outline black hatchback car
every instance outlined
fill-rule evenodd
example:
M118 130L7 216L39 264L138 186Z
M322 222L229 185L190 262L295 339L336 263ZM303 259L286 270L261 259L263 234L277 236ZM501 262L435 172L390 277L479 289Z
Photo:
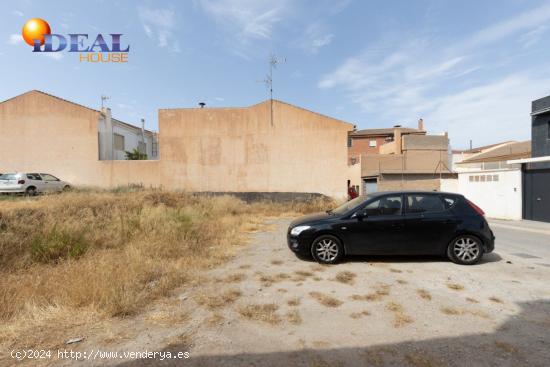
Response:
M311 255L318 262L328 264L336 263L346 255L437 255L446 256L455 263L469 265L479 262L483 254L493 251L495 238L487 222L481 209L461 195L452 193L410 191L412 192L381 192L358 197L332 210L303 217L293 221L289 227L287 237L289 249L300 255Z

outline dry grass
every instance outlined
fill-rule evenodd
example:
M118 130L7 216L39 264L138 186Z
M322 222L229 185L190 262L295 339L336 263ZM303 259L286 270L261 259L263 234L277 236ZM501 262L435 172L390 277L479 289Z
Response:
M280 282L286 280L290 279L292 277L288 274L284 273L280 273L273 275L267 275L263 273L259 272L258 274L257 272L258 278L258 279L262 284L265 287L270 287L272 284Z
M403 285L407 284L409 283L405 280L401 279L397 279L397 283Z
M309 295L319 302L322 305L326 307L339 307L343 302L331 296L324 294L320 292L310 292Z
M410 366L417 367L432 367L441 366L442 364L431 357L426 355L425 353L420 353L414 352L412 353L407 353L404 357L407 362Z
M77 323L97 322L112 317L133 315L141 311L152 302L167 296L173 289L193 282L200 270L218 266L232 256L246 241L247 232L261 229L265 217L324 210L333 204L318 199L308 203L275 204L270 202L248 204L232 196L211 197L152 190L136 190L96 191L88 190L56 195L46 195L36 198L16 198L12 200L3 200L0 209L0 322L4 325L0 331L0 340L22 340L24 335L56 325L65 328ZM239 275L229 280L236 282L243 276Z
M242 296L242 292L236 289L227 290L220 294L205 294L203 293L196 296L196 302L200 305L212 310L218 309L226 306L233 303Z
M215 313L211 315L206 319L206 323L211 327L220 325L223 322L224 318L224 317L217 313Z
M446 307L441 307L440 310L443 314L451 316L461 315L464 313L463 311L453 307L444 306Z
M281 322L281 318L277 313L278 307L275 303L271 303L269 304L253 304L240 307L238 309L239 314L248 320L259 321L267 323L273 325L277 324Z
M300 302L300 298L296 297L295 298L289 299L287 302L288 305L291 306L296 306L300 305L301 301Z
M515 354L518 353L518 348L515 346L511 344L501 341L495 341L495 346L500 349L507 353L511 354Z
M363 310L363 311L355 313L350 314L350 317L353 319L358 319L364 316L369 316L370 314L370 312L366 310Z
M282 265L283 263L283 261L279 260L272 260L271 263L273 265Z
M286 315L287 319L291 324L298 325L302 323L302 319L300 313L297 309L291 309L293 310L289 310Z
M348 271L342 271L337 273L334 279L336 281L345 284L353 285L355 281L355 279L357 275L355 273Z
M357 301L379 301L390 294L390 286L385 284L381 284L377 286L376 286L374 292L364 295L359 295L355 294L350 297L352 300Z
M236 274L232 274L222 279L221 282L228 283L237 283L241 282L246 279L246 275L243 273L234 273Z
M500 303L500 304L504 303L504 301L497 297L493 296L489 298L489 300L495 303Z
M469 297L467 297L466 300L471 303L479 303L479 301L473 298Z
M389 302L391 303L386 304L386 310L392 312L394 317L393 324L394 328L399 328L411 323L415 321L409 316L404 313L404 310L402 305L394 302Z
M419 289L418 288L417 293L422 299L429 301L432 300L432 296L431 295L427 290L423 289Z
M446 286L450 289L458 291L460 291L464 290L464 286L460 284L456 283L447 283Z
M389 268L390 272L397 273L402 273L402 271L398 269L390 268L390 270Z

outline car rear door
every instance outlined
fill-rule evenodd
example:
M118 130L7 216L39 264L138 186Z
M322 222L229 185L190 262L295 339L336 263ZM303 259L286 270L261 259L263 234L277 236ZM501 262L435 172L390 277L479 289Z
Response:
M346 222L345 227L350 246L348 246L351 254L361 255L374 254L393 254L400 253L400 249L405 238L403 233L404 225L402 211L403 196L400 194L393 194L376 198L358 211L366 213L366 217L354 215Z
M27 187L32 186L37 187L35 188L39 191L44 191L44 184L41 176L37 173L27 173L26 176L27 183L26 185Z
M404 231L407 235L407 246L405 250L407 254L440 254L444 253L449 241L456 230L457 222L455 217L449 209L451 205L447 202L437 193L412 193L406 195L404 222L405 227Z

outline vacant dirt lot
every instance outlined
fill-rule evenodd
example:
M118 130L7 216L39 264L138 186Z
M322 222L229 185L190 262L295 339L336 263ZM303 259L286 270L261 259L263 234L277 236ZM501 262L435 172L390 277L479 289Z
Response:
M269 225L271 231L253 234L249 246L224 266L204 273L194 285L143 315L82 332L86 338L82 343L62 347L84 352L97 349L112 351L189 351L191 358L184 360L106 360L84 361L82 365L116 365L131 366L154 365L217 366L356 366L360 365L461 366L467 365L488 366L546 365L550 359L550 286L550 267L533 264L530 258L512 255L516 250L498 249L499 234L497 230L497 252L486 257L483 264L470 267L458 266L441 259L395 258L359 258L329 267L298 259L286 249L285 232L290 220L274 220ZM66 360L55 364L70 365L75 362Z

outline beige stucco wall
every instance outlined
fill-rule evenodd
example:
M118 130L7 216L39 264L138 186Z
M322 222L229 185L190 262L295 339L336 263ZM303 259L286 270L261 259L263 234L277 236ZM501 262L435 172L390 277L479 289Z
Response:
M162 181L168 188L185 188L192 191L219 191L236 192L243 191L262 192L313 192L335 197L345 197L348 179L359 180L349 176L358 169L350 170L347 165L347 133L353 128L352 124L343 122L278 101L273 102L273 125L270 120L270 105L267 101L247 108L164 109L159 111L159 120Z
M12 172L17 171L50 173L74 185L110 187L134 183L149 186L159 186L159 170L157 161L98 161L98 141L97 126L101 113L37 91L32 91L0 104L0 172Z
M48 172L75 185L110 187L132 184L190 191L251 192L296 192L319 193L339 198L346 196L347 180L360 185L360 165L347 166L347 133L354 127L350 124L277 101L274 102L274 121L271 125L269 101L247 108L213 109L179 109L159 111L159 139L160 161L98 161L98 121L101 117L100 112L37 91L33 91L0 103L0 172L26 171L31 172Z

